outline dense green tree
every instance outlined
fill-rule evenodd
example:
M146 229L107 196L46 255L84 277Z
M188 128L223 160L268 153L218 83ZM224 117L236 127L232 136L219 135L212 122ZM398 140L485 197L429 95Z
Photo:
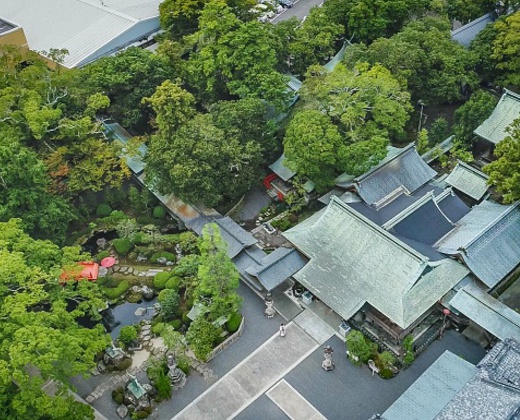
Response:
M508 84L520 87L520 11L509 16L502 20L497 21L494 26L497 32L496 37L493 42L493 52L491 57L497 61L496 67L505 72L502 82Z
M483 171L489 175L489 183L496 186L498 192L503 194L504 203L510 203L517 201L520 197L520 119L517 119L508 129L509 135L496 146L494 153L497 159L488 165L484 167Z
M196 300L204 301L210 300L209 308L208 319L214 321L223 316L238 312L242 300L236 291L239 285L239 274L237 269L228 255L226 242L222 238L218 227L215 223L211 223L204 226L199 247L201 253L197 276L198 283L195 293Z
M70 204L62 197L51 194L50 189L51 181L44 163L31 149L19 143L17 130L13 130L6 128L0 130L0 221L6 221L14 217L23 217L23 227L37 237L51 238L59 243L64 239L68 224L74 217Z
M326 15L331 17L334 22L343 25L349 38L354 37L355 40L361 42L370 42L378 38L391 36L400 30L405 22L412 17L421 16L424 12L429 2L428 0L376 0L372 1L360 0L327 0L323 6Z
M482 16L483 15L494 11L496 3L494 0L474 0L470 1L464 0L447 0L447 10L450 20L457 20L463 23L467 23Z
M203 316L199 316L191 323L186 336L190 347L197 358L202 361L206 361L218 339L219 339L223 330L207 320Z
M455 111L454 118L454 124L453 129L457 142L465 148L471 148L472 145L475 138L474 131L481 123L487 119L496 106L497 100L493 95L481 90L474 93L469 100Z
M496 37L497 37L498 31L494 23L490 23L482 30L470 44L470 51L476 56L476 71L485 83L499 83L506 71L496 68L498 62L493 55L493 44ZM499 19L506 19L503 17Z
M284 140L284 151L287 159L284 164L302 176L306 176L313 180L318 190L322 190L332 184L339 169L339 160L338 151L343 143L337 127L326 114L315 110L304 110L296 114L288 126Z
M94 92L102 92L110 98L110 106L108 110L113 117L125 127L140 130L146 129L150 114L145 107L141 105L142 98L151 96L157 86L167 79L176 77L169 68L164 57L141 48L132 47L113 56L105 57L86 67L82 72L85 84Z
M252 97L263 99L282 110L291 96L286 86L287 78L276 70L278 63L276 39L270 36L264 25L257 21L243 22L233 13L233 9L220 2L216 1L208 3L202 12L199 21L199 30L189 38L194 46L194 52L190 54L187 65L189 83L198 88L200 98L204 104L209 104L221 99Z
M474 56L459 44L451 40L450 25L447 20L433 17L426 17L410 23L399 33L388 39L382 38L377 40L367 48L362 46L357 46L348 51L345 57L345 62L351 66L360 60L372 64L379 63L388 68L391 72L411 93L415 102L421 100L427 104L450 103L463 99L478 83L478 78L473 69L475 64Z
M105 307L97 284L83 281L60 285L58 279L64 270L68 272L76 270L76 262L86 259L78 247L60 248L48 241L34 240L21 230L21 220L13 219L7 222L0 223L0 337L0 402L0 414L3 419L27 420L37 418L65 419L74 417L80 419L93 418L92 409L77 402L68 395L64 387L72 376L86 373L95 366L94 356L108 345L109 340L101 324L91 329L81 327L76 320L85 315L99 320L99 310ZM42 389L42 384L51 379L57 380L58 391L56 396L49 396Z
M161 305L161 312L163 315L165 320L169 320L174 318L180 302L180 297L176 290L170 289L166 289L161 291L159 295L159 302Z

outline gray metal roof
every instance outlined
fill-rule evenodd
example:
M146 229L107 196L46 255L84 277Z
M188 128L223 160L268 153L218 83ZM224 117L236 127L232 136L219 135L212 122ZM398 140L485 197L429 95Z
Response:
M445 153L453 148L455 144L454 143L455 136L452 135L439 144L434 146L433 148L429 150L421 156L426 163L430 163L439 157L439 155L445 154Z
M18 27L12 23L0 18L0 34L3 34L8 32Z
M147 146L143 142L138 148L139 155L131 155L127 152L125 147L129 141L132 137L120 124L116 123L104 123L105 127L109 130L109 132L116 140L120 141L123 146L123 156L128 166L134 174L138 175L145 169L145 164L143 160L148 150Z
M514 420L519 418L520 414L520 344L516 341L507 339L495 345L477 366L477 372L435 418L437 420L471 420L475 419L490 420Z
M470 44L476 37L487 25L495 20L495 17L493 13L489 13L485 15L470 22L451 32L452 39L467 48L469 48Z
M329 206L284 233L285 237L311 260L306 266L293 276L315 295L345 319L349 319L366 301L402 328L406 328L426 311L449 290L468 274L468 269L451 259L446 259L430 264L427 258L367 219L344 203L336 197L332 197Z
M445 351L394 403L383 413L384 420L432 420L470 379L474 376L478 369L475 366L449 351Z
M161 0L50 0L1 0L0 5L0 16L10 21L17 22L24 30L30 49L37 52L48 51L52 48L66 48L70 53L64 57L63 66L70 68L75 67L91 61L100 54L104 55L109 54L159 29L159 12L158 8ZM120 43L116 40L122 36Z
M354 184L361 198L368 204L377 208L382 206L394 199L401 194L411 194L432 179L437 174L434 170L430 168L418 154L415 149L414 143L404 148L396 155L385 159L377 166L354 180Z
M283 180L287 182L289 180L297 174L293 171L284 165L284 160L285 162L286 158L284 154L282 154L279 159L269 166L270 169Z
M259 291L263 290L263 286L256 277L250 275L247 271L248 268L259 263L267 254L256 245L248 248L243 249L234 259L233 257L233 262L238 270L242 278L246 281L252 286Z
M503 206L489 201L485 201L475 207L465 216L456 223L456 227L444 237L437 242L436 246L440 252L451 255L460 255L466 264L474 274L491 289L520 263L520 216L519 203L509 206Z
M479 201L486 193L489 185L487 184L489 177L480 171L461 161L459 161L456 166L446 179L445 182L477 201Z
M447 193L437 198L437 204L441 210L451 222L455 223L458 221L468 213L469 213L470 209L451 189L445 190Z
M266 255L260 262L247 268L247 273L257 278L266 290L272 290L305 266L306 260L300 255L296 249L280 247L271 253Z
M244 249L257 243L257 241L250 232L248 232L230 218L219 216L213 217L202 216L192 219L186 223L187 227L195 232L199 235L201 235L204 226L209 223L216 223L220 229L221 235L222 237L228 245L228 254L230 258L234 258Z
M474 132L477 135L495 144L497 144L504 139L508 135L506 129L512 124L514 120L520 117L520 95L504 88L504 93L492 113Z
M474 322L495 336L502 340L509 338L520 340L520 314L505 305L474 284L470 284L460 289L454 297L450 300L449 305L469 318Z

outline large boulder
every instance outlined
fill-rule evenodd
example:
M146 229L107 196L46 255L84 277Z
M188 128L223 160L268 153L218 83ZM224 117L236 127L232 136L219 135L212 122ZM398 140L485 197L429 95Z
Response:
M121 404L116 410L117 415L122 419L124 419L127 415L129 410L128 409L124 404Z

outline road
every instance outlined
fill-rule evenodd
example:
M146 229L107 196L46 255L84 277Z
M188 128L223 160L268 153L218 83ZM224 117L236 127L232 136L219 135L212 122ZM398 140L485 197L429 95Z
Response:
M272 23L277 23L295 17L299 20L302 20L305 16L309 14L310 9L315 6L322 4L325 0L298 0L292 8L288 9L283 13L279 15L272 20Z

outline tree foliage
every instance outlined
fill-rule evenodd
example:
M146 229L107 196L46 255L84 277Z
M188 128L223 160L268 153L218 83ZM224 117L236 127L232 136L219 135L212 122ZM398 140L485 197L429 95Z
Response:
M206 361L212 350L214 345L221 335L222 331L220 327L217 327L207 320L203 316L199 316L191 323L186 336L190 347L197 358L202 361Z
M509 135L496 146L494 153L497 159L488 165L484 167L483 171L489 175L489 183L496 186L498 192L503 194L504 203L512 203L520 198L520 173L519 169L520 161L520 119L517 119L508 129Z
M316 184L319 190L331 184L335 176L344 171L353 175L359 175L381 160L386 154L386 148L391 137L402 134L411 110L408 94L384 67L376 65L371 68L365 63L352 70L339 63L331 74L318 67L311 67L303 86L300 91L305 110L296 113L288 128L284 142L284 147L289 167L310 177Z
M368 47L356 46L348 51L345 57L345 62L351 65L359 60L366 61L372 64L379 63L386 67L400 82L404 87L409 89L415 102L421 100L428 104L451 103L460 100L473 89L477 86L478 78L474 71L475 60L473 55L462 46L451 40L450 25L446 19L431 17L426 17L412 22L405 26L403 30L390 38L382 38L377 40Z
M222 316L238 312L241 303L241 299L236 291L239 284L239 274L237 269L229 257L227 251L227 244L223 240L220 234L220 230L216 224L212 223L204 226L201 240L199 247L201 253L197 276L198 284L195 291L196 300L205 301L210 300L208 316L210 320L216 320Z
M77 247L60 248L49 241L34 240L21 230L21 220L14 219L0 223L0 334L0 402L1 418L18 420L40 418L67 419L72 417L82 419L93 418L90 408L74 401L59 384L67 385L70 377L87 372L94 367L94 356L108 345L109 341L101 324L91 329L81 327L75 320L83 315L99 319L99 310L105 306L96 283L80 281L60 285L58 279L63 271L74 271L77 266L77 262L86 258ZM57 395L52 398L40 388L48 379L56 379L59 388Z
M498 20L495 24L496 36L493 42L493 52L491 56L496 62L497 69L504 70L503 83L520 87L520 11L509 16L502 20Z

